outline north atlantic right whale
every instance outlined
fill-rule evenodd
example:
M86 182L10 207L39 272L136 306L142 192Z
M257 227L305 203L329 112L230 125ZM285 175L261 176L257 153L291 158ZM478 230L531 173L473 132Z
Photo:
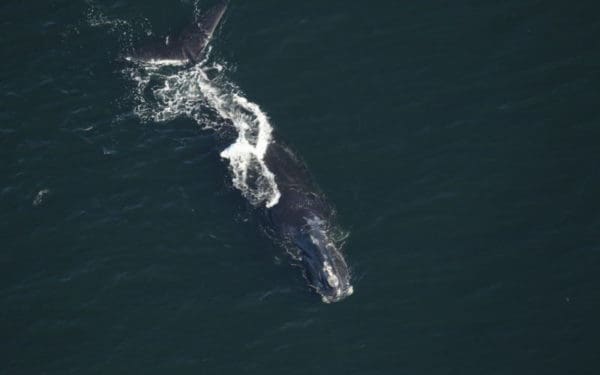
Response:
M353 293L350 270L341 250L340 242L336 240L335 211L314 181L305 164L286 146L279 140L272 138L268 144L261 160L274 177L279 196L275 201L254 208L268 236L285 249L291 256L295 264L300 265L309 284L327 303L339 301ZM184 66L188 69L199 62L204 57L206 49L227 8L228 0L219 1L180 35L156 47L134 51L132 58L144 62Z
M268 168L274 175L280 194L279 202L271 207L262 207L260 211L269 234L286 249L295 261L302 265L304 274L310 285L322 296L322 300L327 303L339 301L353 293L349 268L338 243L334 238L335 234L334 224L335 212L325 196L316 185L304 163L287 147L274 139L268 146L265 159Z

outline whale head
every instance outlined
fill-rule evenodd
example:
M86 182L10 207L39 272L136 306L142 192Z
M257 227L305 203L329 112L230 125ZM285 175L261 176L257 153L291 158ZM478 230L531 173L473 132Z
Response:
M329 231L323 221L314 218L307 220L307 224L293 239L293 244L297 251L295 251L296 257L300 262L304 270L304 274L312 288L321 295L323 302L328 303L339 301L353 294L353 288L350 282L350 272L347 264L339 248L331 238Z

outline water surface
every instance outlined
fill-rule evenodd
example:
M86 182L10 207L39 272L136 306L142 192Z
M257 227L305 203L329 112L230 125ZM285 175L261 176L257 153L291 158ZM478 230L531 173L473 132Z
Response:
M351 1L234 1L212 47L211 58L224 66L223 75L268 115L276 135L295 149L337 209L340 225L350 232L345 251L354 273L354 295L338 304L322 304L284 254L261 233L245 199L233 185L221 153L227 144L192 120L180 117L158 122L140 117L135 110L139 97L120 57L149 32L160 35L180 29L192 18L193 2L123 1L69 1L21 2L10 0L0 4L1 87L0 134L0 326L1 374L122 374L333 373L358 374L597 374L600 244L599 186L600 21L596 2L512 1L493 3L422 1L415 3L384 1L373 4Z

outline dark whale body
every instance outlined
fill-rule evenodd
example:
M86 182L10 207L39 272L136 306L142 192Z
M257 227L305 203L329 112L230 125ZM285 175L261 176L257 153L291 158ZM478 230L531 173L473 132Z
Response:
M333 236L334 211L324 196L316 186L303 162L288 148L276 140L271 140L264 156L264 161L267 167L274 175L280 197L277 203L270 207L256 208L269 236L282 245L297 263L301 265L309 285L321 295L324 302L336 302L353 293L348 266ZM137 51L132 58L148 62L158 62L165 61L169 64L187 65L201 61L212 36L224 14L229 1L220 1L200 18L198 23L185 30L181 35L158 47Z
M314 183L304 163L288 148L276 141L272 141L267 150L265 161L269 170L273 173L281 195L278 203L272 207L263 207L261 212L267 227L267 232L283 245L290 255L303 266L304 274L311 286L321 295L324 302L336 302L353 293L353 288L350 283L350 274L348 266L333 236L334 210Z

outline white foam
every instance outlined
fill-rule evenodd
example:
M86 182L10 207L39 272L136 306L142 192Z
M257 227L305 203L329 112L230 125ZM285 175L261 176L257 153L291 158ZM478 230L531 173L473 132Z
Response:
M143 64L160 67L165 66L183 66L189 63L189 60L185 59L152 59L144 60L133 57L126 57L125 60L132 62L137 62Z
M94 28L100 28L104 29L109 33L117 38L123 48L128 49L134 45L134 42L138 37L134 31L136 29L143 29L146 35L151 35L152 33L149 22L146 18L142 18L138 17L133 20L128 20L122 19L112 16L108 16L104 13L105 7L93 0L86 0L87 5L86 18L87 24Z
M34 206L38 206L44 202L46 196L50 193L50 190L48 189L41 189L36 195L32 202L33 207Z
M228 161L233 184L252 205L271 207L278 203L280 196L273 173L267 167L264 159L272 137L272 127L267 116L256 103L250 101L232 84L224 78L222 65L217 64L209 65L205 63L172 73L166 72L157 63L140 61L137 65L125 71L136 84L135 96L137 105L134 111L141 119L160 122L167 121L183 116L189 117L205 128L222 131L224 126L232 125L238 134L236 140L219 154ZM211 109L217 112L219 119L211 119L208 113ZM209 78L206 72L218 72L218 77Z

